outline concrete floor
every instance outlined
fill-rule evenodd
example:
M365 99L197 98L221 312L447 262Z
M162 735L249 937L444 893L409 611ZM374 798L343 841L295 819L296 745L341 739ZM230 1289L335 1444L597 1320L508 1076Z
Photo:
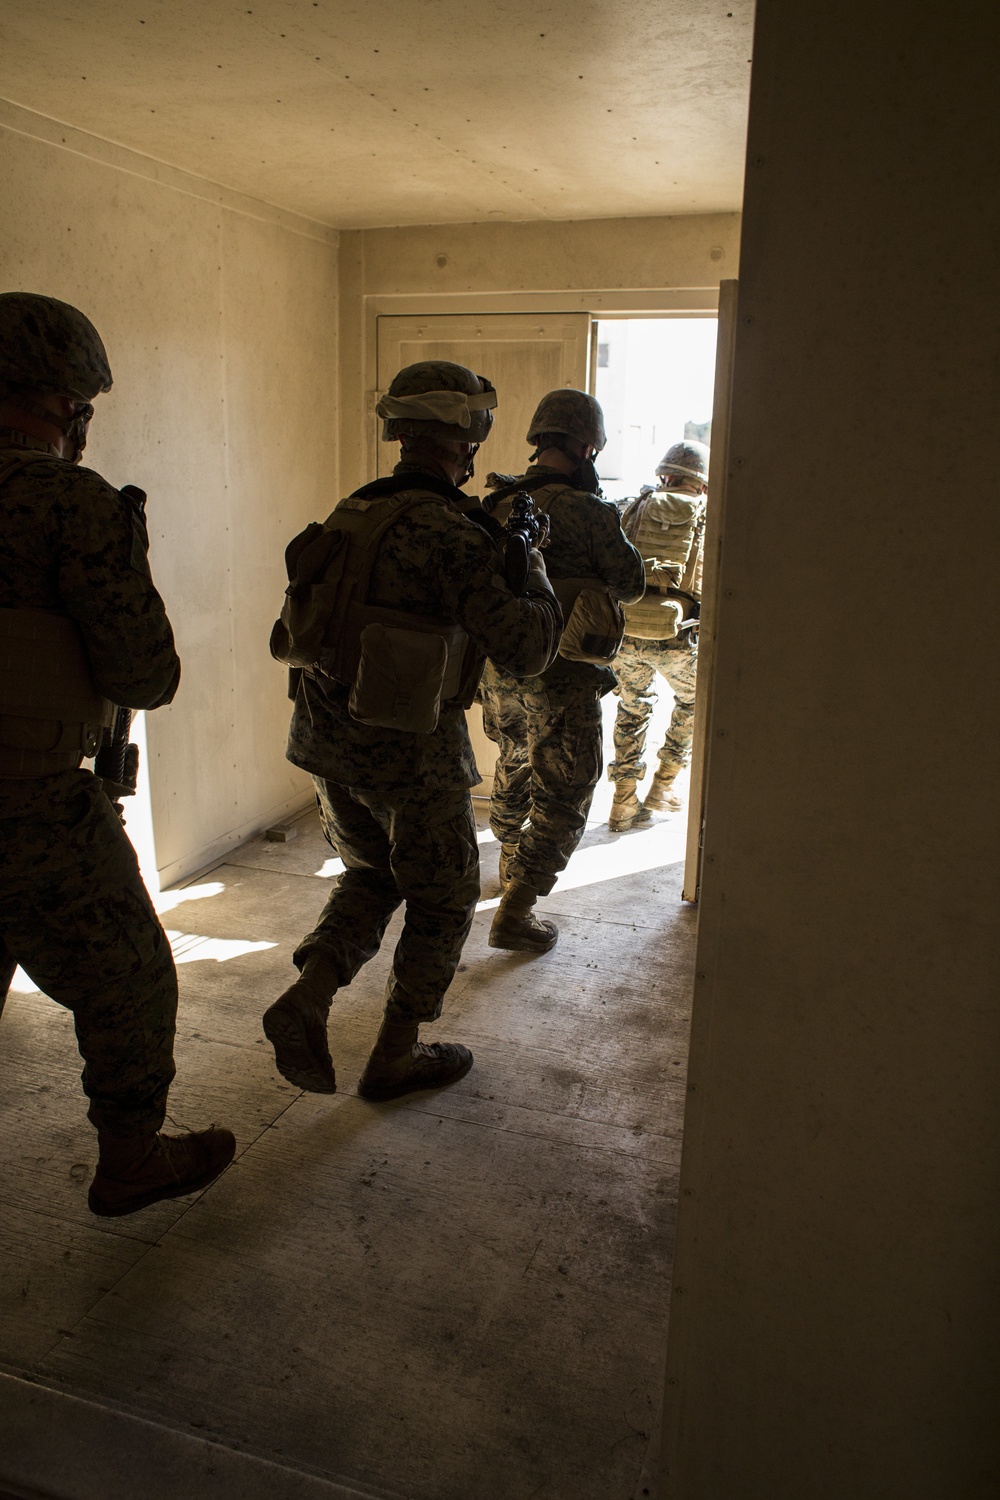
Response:
M250 1480L226 1479L226 1455L305 1471L300 1485L261 1480L261 1495L359 1493L427 1500L633 1500L647 1456L661 1384L684 1084L695 913L680 903L684 819L673 817L617 837L604 826L611 787L601 786L584 844L544 908L558 918L562 938L550 955L532 958L492 951L485 941L497 895L497 843L483 834L483 903L435 1036L468 1042L477 1056L473 1072L453 1088L373 1107L355 1097L355 1083L377 1027L397 919L379 956L335 1002L331 1034L340 1090L334 1098L299 1094L278 1077L258 1023L262 1008L290 981L290 952L317 912L336 867L310 813L290 843L250 842L204 876L160 898L180 964L181 1002L172 1118L181 1125L229 1124L239 1139L237 1162L209 1191L118 1221L95 1220L85 1206L95 1149L78 1084L79 1064L69 1015L37 993L12 993L0 1029L0 1244L5 1269L0 1297L0 1359L9 1375L28 1376L36 1403L13 1467L0 1459L0 1490L14 1481L65 1496L154 1494L143 1481L109 1483L100 1471L114 1444L141 1473L146 1427L87 1443L109 1412L212 1448L198 1484L161 1478L157 1495L258 1494ZM36 1434L73 1429L76 1455L53 1479ZM63 1421L58 1403L77 1402Z

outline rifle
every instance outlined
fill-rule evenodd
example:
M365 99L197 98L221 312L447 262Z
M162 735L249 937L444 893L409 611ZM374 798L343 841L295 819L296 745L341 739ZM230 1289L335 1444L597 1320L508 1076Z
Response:
M513 594L522 595L526 586L530 565L530 550L545 547L549 533L548 516L537 511L531 494L525 490L517 490L512 494L508 491L503 495L491 495L483 498L482 507L490 517L501 499L509 499L511 509L504 527L505 534L505 578Z
M110 731L105 731L103 742L94 759L94 773L104 781L104 789L123 821L120 799L136 794L139 762L139 747L130 741L132 712L128 707L116 706L113 724ZM125 485L120 492L135 508L143 520L147 496L145 492L133 485Z

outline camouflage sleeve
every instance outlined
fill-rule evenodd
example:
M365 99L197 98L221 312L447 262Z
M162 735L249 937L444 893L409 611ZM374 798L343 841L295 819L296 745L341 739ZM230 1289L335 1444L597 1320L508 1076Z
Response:
M524 596L513 595L503 575L499 555L492 541L474 524L463 519L455 528L453 542L441 555L443 596L455 599L455 616L479 649L499 666L518 676L534 676L546 669L556 654L562 626L561 610L548 584L533 572Z
M645 572L642 557L623 532L619 515L613 505L602 502L595 507L593 518L592 544L595 575L603 579L614 597L626 604L635 603L645 592Z
M153 709L172 701L180 676L180 664L163 602L153 583L147 557L148 539L142 517L130 502L94 471L76 468L50 513L57 527L56 548L59 597L82 631L97 689L116 704L135 709Z

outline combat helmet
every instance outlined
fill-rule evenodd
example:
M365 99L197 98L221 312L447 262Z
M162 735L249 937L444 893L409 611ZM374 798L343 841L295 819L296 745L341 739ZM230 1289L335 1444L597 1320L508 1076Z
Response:
M112 388L112 376L106 351L97 330L86 316L74 307L52 297L21 292L0 293L0 384L55 393L88 403L97 395Z
M692 439L688 439L674 444L667 451L657 466L656 473L661 478L671 475L675 475L695 480L701 483L707 483L709 470L709 457L710 451L707 445Z
M376 413L383 420L382 439L388 441L401 437L437 437L478 445L489 435L497 402L495 389L488 379L459 364L440 360L427 360L407 366L394 377L387 393L377 402Z
M542 398L531 421L526 439L529 444L534 444L541 435L552 433L567 436L594 448L599 452L605 447L607 441L602 408L596 398L577 389L567 387L551 391Z

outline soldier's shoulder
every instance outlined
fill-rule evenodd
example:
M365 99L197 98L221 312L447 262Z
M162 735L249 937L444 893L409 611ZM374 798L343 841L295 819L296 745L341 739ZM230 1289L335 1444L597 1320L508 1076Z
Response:
M96 471L73 464L67 460L54 455L39 454L32 456L11 478L10 482L21 490L44 497L112 500L121 503L118 491Z
M663 492L658 491L649 497L647 512L651 517L659 518L670 524L682 524L694 519L704 508L704 497L669 491Z
M613 503L606 500L602 496L590 491L577 489L567 485L560 486L558 498L575 513L585 518L590 517L602 518L609 512L617 517L617 509Z

